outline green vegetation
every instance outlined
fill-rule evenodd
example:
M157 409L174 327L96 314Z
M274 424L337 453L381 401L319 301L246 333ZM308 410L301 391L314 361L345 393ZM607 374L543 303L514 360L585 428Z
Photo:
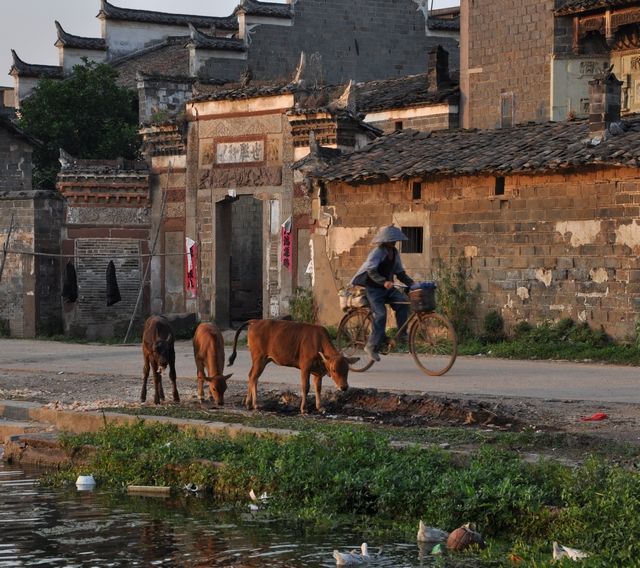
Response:
M289 299L289 304L292 318L296 321L306 323L315 323L316 319L316 309L314 303L312 290L303 288L296 288L293 295Z
M586 323L576 323L568 317L555 323L544 322L534 327L526 322L520 322L515 328L511 339L494 342L484 341L486 335L481 339L471 339L464 342L459 349L459 353L465 355L487 354L491 356L518 359L556 359L580 361L598 361L622 364L640 364L640 352L635 343L616 343L602 330L594 330Z
M472 274L467 260L463 254L456 256L452 250L448 260L440 258L435 259L434 264L433 277L437 284L437 310L449 319L452 323L460 340L466 339L472 336L470 325L479 293L479 288L471 288L470 283Z
M466 522L474 522L491 544L481 555L487 560L505 560L507 550L524 558L524 566L549 566L549 550L552 539L593 553L583 566L633 566L640 551L640 543L631 536L640 531L640 475L592 457L582 467L568 468L553 462L525 464L516 453L486 447L466 457L412 445L389 452L389 436L349 427L335 428L329 433L307 432L285 439L219 435L202 438L169 425L140 423L125 427L108 426L100 433L65 437L64 446L71 455L86 455L87 465L63 470L48 477L48 482L73 481L76 475L91 470L100 485L121 488L129 484L181 486L189 482L205 486L219 497L245 505L249 489L270 494L269 508L274 514L309 519L319 523L336 523L345 515L375 530L400 532L413 541L418 517L430 525L450 529ZM87 453L87 444L97 448Z
M22 103L20 125L23 130L41 141L43 145L34 149L34 187L53 188L59 167L59 153L60 147L76 158L96 159L137 158L139 148L137 96L135 92L117 85L117 72L108 65L85 61L83 65L76 65L70 77L62 81L42 79L31 96Z

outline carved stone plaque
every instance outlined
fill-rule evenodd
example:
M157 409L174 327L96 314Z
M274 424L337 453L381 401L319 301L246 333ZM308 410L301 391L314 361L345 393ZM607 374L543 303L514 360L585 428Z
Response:
M211 172L209 178L212 187L217 187L221 188L232 187L280 186L282 183L282 167L248 167L246 168L214 168ZM206 183L207 179L201 179L201 184Z
M235 164L242 163L263 162L265 153L264 140L256 140L252 141L247 141L223 143L218 143L216 147L216 164Z

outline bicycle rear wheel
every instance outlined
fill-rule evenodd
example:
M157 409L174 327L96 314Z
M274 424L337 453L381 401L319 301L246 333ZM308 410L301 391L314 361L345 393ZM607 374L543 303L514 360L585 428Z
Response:
M422 371L430 376L440 376L450 370L454 363L457 355L457 339L454 328L447 318L435 312L423 312L416 314L416 318L411 327L409 341L409 347L415 361Z
M363 372L369 369L373 364L373 362L364 350L368 338L371 332L372 326L372 317L370 311L365 308L359 308L349 312L341 319L338 329L336 341L337 348L347 357L359 357L358 361L348 366L354 372Z

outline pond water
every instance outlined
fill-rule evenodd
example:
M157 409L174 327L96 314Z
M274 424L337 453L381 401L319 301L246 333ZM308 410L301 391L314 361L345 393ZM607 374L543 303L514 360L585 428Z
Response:
M335 567L332 550L348 551L360 546L362 537L345 528L322 531L304 524L270 518L266 511L244 513L223 508L211 500L186 494L168 497L121 495L98 490L78 491L75 487L61 490L39 487L37 471L17 468L0 461L0 567L23 566L68 567L126 566L245 567L302 568ZM399 568L406 567L433 566L435 559L413 542L403 543L369 543L374 555L383 544L382 554L371 561L370 566Z

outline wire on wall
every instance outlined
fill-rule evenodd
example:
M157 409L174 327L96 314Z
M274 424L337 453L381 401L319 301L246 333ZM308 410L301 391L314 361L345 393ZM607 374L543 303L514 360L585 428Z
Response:
M154 256L155 250L162 225L164 217L164 212L167 199L169 182L172 171L172 162L169 162L168 167L165 188L163 195L160 214L156 231L149 256ZM149 259L145 268L144 274L141 280L137 298L130 320L129 324L123 343L127 343L132 329L133 323L137 313L142 296L145 284L147 281L148 275L151 265L151 259Z

